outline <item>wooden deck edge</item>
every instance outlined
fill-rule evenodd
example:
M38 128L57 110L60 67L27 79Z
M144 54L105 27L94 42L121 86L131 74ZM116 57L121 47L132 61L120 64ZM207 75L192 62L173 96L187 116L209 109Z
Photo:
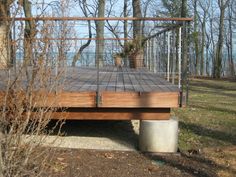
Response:
M114 92L116 93L108 92L102 92L101 95L101 102L100 107L116 107L114 108L122 107L133 108L131 107L144 108L175 108L179 107L179 92L146 92L142 93L132 92Z
M63 107L96 107L96 92L63 92L65 91L55 92L51 91L50 93L45 91L35 91L33 97L34 103L32 104L36 106L34 107L56 107L54 108ZM0 105L1 107L5 98L5 93L2 91L0 91ZM25 97L25 93L23 91L19 91L17 94L17 99L23 97ZM12 98L16 97L16 95L14 95L8 94L8 98L12 99Z
M95 92L61 92L59 93L48 93L42 94L42 100L40 97L34 101L37 107L58 107L79 108L77 107L86 108L94 108L98 107L111 108L118 108L122 107L129 108L175 108L179 107L179 92L146 92L142 93L136 92L103 92L99 93L99 99L96 99L97 93ZM0 107L2 103L4 96L0 93ZM97 100L99 100L99 104L96 103Z
M85 109L81 108L71 108L64 111L60 111L54 112L52 114L52 119L56 119L77 120L166 120L170 119L170 109L166 108L160 109L146 108L148 109L132 108L134 109L126 108L89 108Z

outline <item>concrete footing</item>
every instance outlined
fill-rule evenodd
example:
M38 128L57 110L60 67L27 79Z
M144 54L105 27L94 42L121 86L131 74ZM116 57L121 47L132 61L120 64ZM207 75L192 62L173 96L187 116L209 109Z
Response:
M177 152L178 136L178 120L175 118L173 118L169 120L146 120L140 121L139 142L139 149L144 152L158 152L169 153L173 153Z

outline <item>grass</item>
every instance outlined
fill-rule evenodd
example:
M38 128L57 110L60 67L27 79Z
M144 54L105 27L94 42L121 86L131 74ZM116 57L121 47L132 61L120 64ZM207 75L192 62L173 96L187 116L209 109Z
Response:
M180 122L180 126L179 147L183 150L199 148L221 146L236 145L236 82L225 81L217 80L194 79L190 81L190 88L189 105L185 108L177 109L173 111L173 114L179 118Z
M219 169L218 175L223 176L230 176L236 172L236 167L228 168L232 164L236 165L236 82L219 80L195 79L190 80L190 88L189 105L185 108L178 109L174 110L172 114L178 117L180 125L179 140L179 147L181 151L186 151L192 149L204 149L207 153L206 157L210 159L216 163L225 168Z

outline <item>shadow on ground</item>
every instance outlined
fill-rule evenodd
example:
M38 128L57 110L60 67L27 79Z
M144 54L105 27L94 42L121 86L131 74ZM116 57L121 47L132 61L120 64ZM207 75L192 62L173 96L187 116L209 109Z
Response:
M232 173L232 174L236 174L236 171L232 168L222 165L217 164L213 161L206 157L208 155L206 154L200 154L192 155L185 153L181 153L177 155L156 155L146 154L146 156L150 159L154 161L158 164L162 164L180 170L183 175L187 174L191 176L202 177L213 177L213 176L217 177L217 171L222 170L228 171Z
M106 138L110 139L112 141L123 144L126 144L130 146L135 147L135 149L137 149L138 143L138 134L135 133L133 125L130 121L103 121L99 120L99 121L77 120L67 120L64 125L63 125L61 130L62 136L69 137L69 136L82 137L89 137ZM57 121L53 120L48 124L48 129L49 129L55 126L56 122ZM55 132L57 132L57 128Z
M217 130L215 130L204 127L203 126L191 123L187 123L182 121L179 122L180 129L185 129L192 132L197 135L204 137L207 137L212 138L216 140L225 141L223 142L229 143L233 145L236 145L236 141L235 136L234 134L229 134L229 133Z
M210 111L208 110L212 111L222 112L230 114L235 114L236 116L236 110L230 109L224 107L220 107L209 105L206 106L202 104L202 105L197 104L193 106L195 108L204 109L208 111Z
M235 87L228 87L224 85L223 86L221 82L220 81L217 85L215 82L213 83L197 81L193 81L195 82L191 82L191 86L198 87L203 87L209 89L217 90L230 91L235 91ZM236 82L235 79L234 81L230 81L232 82Z

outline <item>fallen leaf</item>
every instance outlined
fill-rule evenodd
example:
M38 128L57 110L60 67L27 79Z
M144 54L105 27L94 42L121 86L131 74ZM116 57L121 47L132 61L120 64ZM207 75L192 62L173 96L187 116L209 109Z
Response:
M65 159L60 157L59 157L57 158L59 161L63 161Z
M104 156L109 159L110 159L114 158L114 154L110 153L105 153Z

